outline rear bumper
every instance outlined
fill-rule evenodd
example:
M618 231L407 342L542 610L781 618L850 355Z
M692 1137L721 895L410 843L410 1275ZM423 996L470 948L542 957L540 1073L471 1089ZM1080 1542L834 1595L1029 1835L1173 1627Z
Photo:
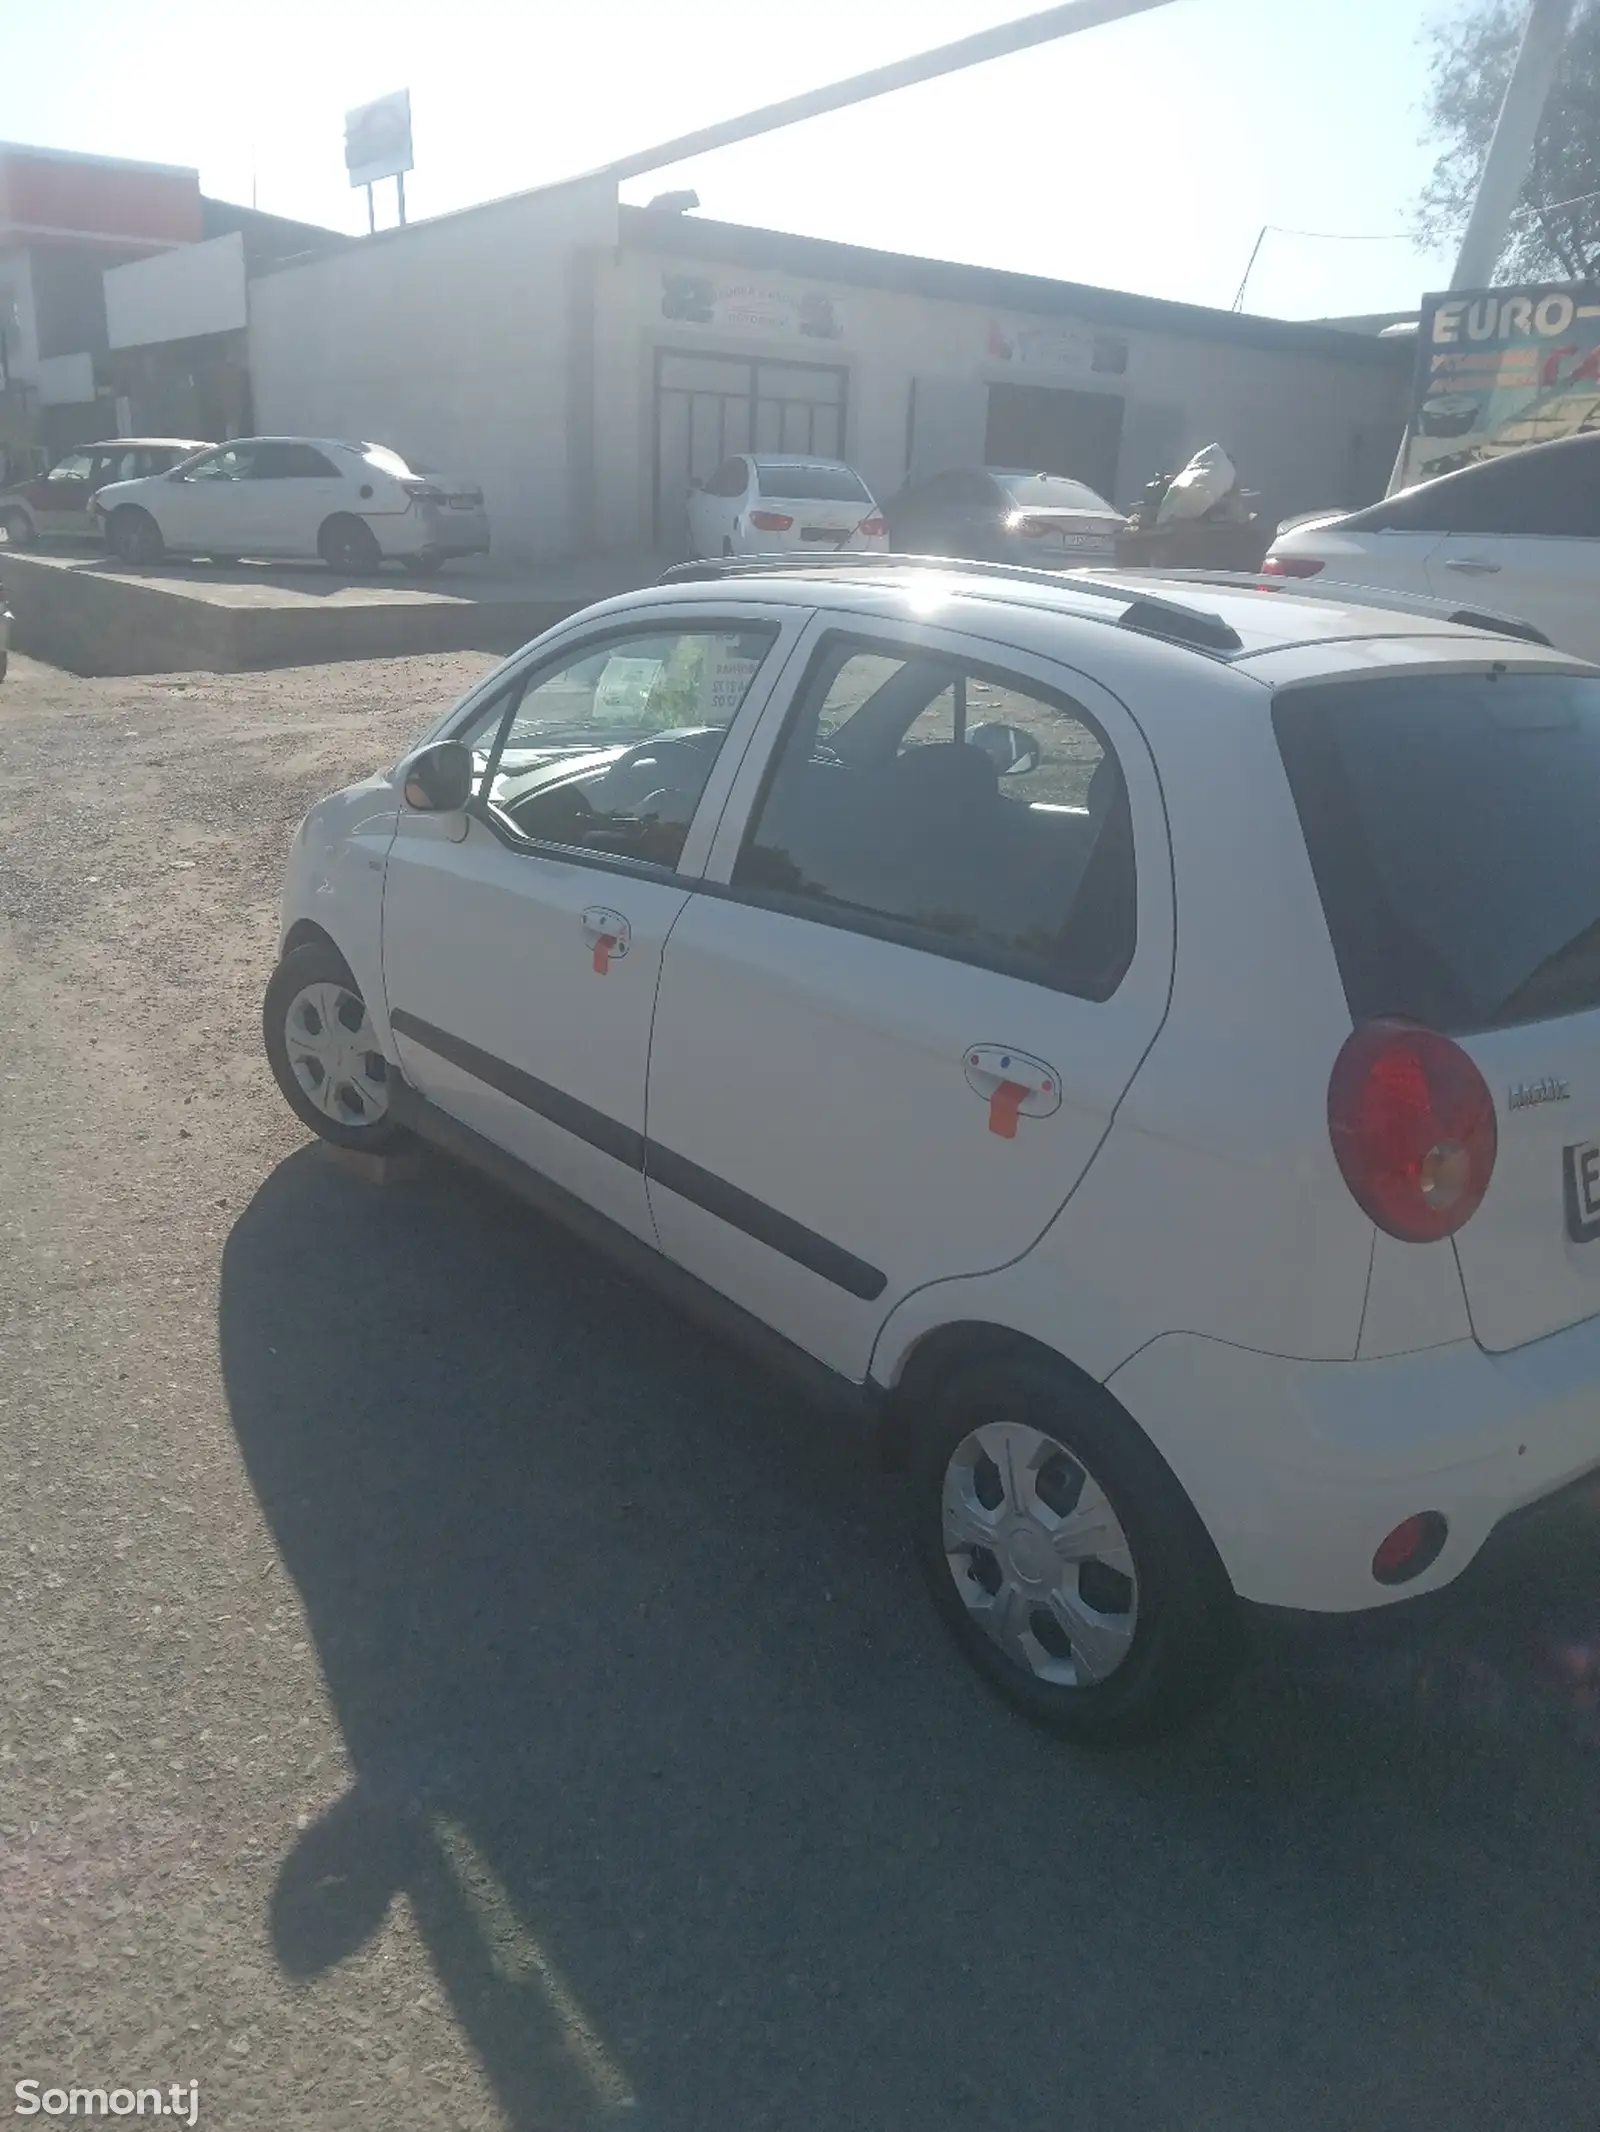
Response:
M490 529L486 514L480 510L457 512L434 506L424 506L393 515L370 516L367 520L386 555L432 555L455 556L486 553L490 550Z
M1266 1355L1195 1335L1171 1334L1153 1342L1110 1376L1109 1387L1166 1456L1209 1530L1241 1600L1332 1615L1390 1609L1460 1578L1506 1519L1600 1468L1600 1317L1506 1354L1490 1355L1469 1341L1370 1362L1312 1362ZM1439 1559L1410 1585L1384 1588L1370 1567L1376 1547L1402 1520L1426 1510L1443 1514L1450 1530Z

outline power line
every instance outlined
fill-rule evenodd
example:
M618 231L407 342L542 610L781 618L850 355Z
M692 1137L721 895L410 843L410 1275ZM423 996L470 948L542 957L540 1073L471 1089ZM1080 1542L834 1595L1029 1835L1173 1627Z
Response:
M1263 225L1252 249L1245 271L1231 307L1234 312L1241 310L1247 285L1265 238L1270 233L1320 241L1366 242L1414 241L1411 232L1363 233L1328 232L1293 229L1277 225Z

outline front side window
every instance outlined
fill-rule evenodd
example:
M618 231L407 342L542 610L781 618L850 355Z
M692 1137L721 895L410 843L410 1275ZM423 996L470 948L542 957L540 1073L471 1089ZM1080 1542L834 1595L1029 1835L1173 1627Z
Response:
M255 461L255 446L228 446L194 461L184 468L184 479L199 481L243 480L250 477Z
M480 760L479 808L504 833L670 868L677 864L693 816L729 726L771 648L776 632L771 628L652 629L605 639L552 669L540 669L478 710L456 736L471 742Z
M83 481L89 477L93 463L91 455L87 453L73 453L51 468L47 478L51 483Z
M1038 685L944 656L841 637L822 647L803 686L733 877L735 887L779 908L1005 970L1093 998L1108 998L1132 959L1137 898L1131 820L1122 771L1102 732L1081 708Z

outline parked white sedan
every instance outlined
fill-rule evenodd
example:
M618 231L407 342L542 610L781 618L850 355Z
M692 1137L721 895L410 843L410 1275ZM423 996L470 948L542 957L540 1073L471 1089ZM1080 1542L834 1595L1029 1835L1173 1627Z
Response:
M1363 510L1308 518L1281 529L1262 567L1266 575L1293 579L1319 578L1478 605L1528 621L1560 648L1600 662L1600 433L1521 449L1419 484Z
M217 559L319 559L340 574L362 574L393 558L414 574L431 574L450 557L487 552L491 540L481 489L423 473L386 446L324 438L242 438L193 457L166 474L105 486L89 505L111 548L125 563L150 564L166 554Z
M688 505L691 553L699 558L799 551L877 550L887 547L887 526L866 483L848 464L802 455L736 455L724 461L706 483L691 490Z
M915 1545L939 1608L969 1658L1027 1714L1087 1743L1167 1726L1218 1686L1243 1618L1370 1625L1373 1609L1445 1586L1509 1542L1499 1527L1600 1467L1600 928L1591 828L1600 805L1600 676L1547 646L1296 590L1089 578L863 556L701 566L572 618L488 675L400 764L314 807L292 849L264 1039L282 1093L308 1126L342 1147L378 1151L415 1132L483 1168L849 1403L910 1468Z

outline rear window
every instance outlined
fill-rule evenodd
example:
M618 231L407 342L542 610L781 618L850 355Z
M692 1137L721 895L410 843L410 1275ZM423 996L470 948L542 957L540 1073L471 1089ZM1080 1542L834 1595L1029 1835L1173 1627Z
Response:
M1066 509L1107 513L1113 508L1107 501L1083 483L1064 476L1000 473L996 477L1016 507L1038 509Z
M861 479L850 468L838 465L785 463L757 459L758 492L764 497L799 500L826 500L871 503L871 496Z
M1600 1005L1600 678L1501 670L1462 675L1388 678L1286 692L1274 708L1274 722L1353 1018L1404 1015L1451 1035L1536 1021Z

